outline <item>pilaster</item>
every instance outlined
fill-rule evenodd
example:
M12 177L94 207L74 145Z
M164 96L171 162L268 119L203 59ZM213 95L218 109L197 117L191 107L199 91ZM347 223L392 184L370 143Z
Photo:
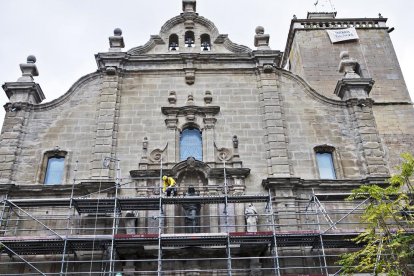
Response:
M11 82L5 83L2 87L9 99L9 103L4 106L6 113L1 133L0 150L0 184L11 184L14 182L13 175L17 168L18 162L17 158L20 156L21 148L21 142L24 137L27 124L33 105L41 103L45 98L40 85L34 82L33 76L38 76L39 73L35 64L36 60L35 56L28 56L27 63L20 64L20 68L22 72L22 76L15 82Z
M280 92L278 89L278 75L274 72L265 72L263 68L258 70L260 98L265 130L266 130L265 138L265 142L267 153L268 174L272 176L285 177L290 176L290 168L288 155L287 140L284 118L283 103Z
M367 177L386 176L390 174L385 159L385 154L379 134L377 130L375 119L372 108L373 100L369 98L369 94L375 82L370 78L363 78L357 73L358 64L356 60L349 57L348 52L345 51L340 54L341 61L339 67L339 72L344 72L344 78L339 80L335 89L335 94L339 97L346 103L348 111L352 121L355 134L358 152L361 165L360 170L361 175Z
M97 178L102 179L113 178L116 167L116 162L111 162L109 167L104 169L103 162L105 157L116 159L116 155L115 148L117 135L119 114L120 92L119 94L120 87L120 83L122 79L117 73L113 74L107 71L103 76L102 87L99 99L96 123L96 136L93 151L93 158L91 166L91 177L95 179Z
M265 34L263 27L259 26L256 29L256 34L254 39L257 50L252 52L256 60L257 68L258 87L260 95L260 101L266 134L265 135L265 143L267 154L267 158L268 174L272 176L287 177L291 175L291 170L289 162L287 143L287 134L284 120L283 103L283 99L278 87L279 77L275 69L275 64L278 64L281 57L280 51L271 50L269 46L269 35Z

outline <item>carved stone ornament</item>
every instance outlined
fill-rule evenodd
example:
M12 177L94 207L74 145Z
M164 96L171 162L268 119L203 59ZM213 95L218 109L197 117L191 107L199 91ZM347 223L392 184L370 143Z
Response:
M174 91L170 91L169 94L168 98L168 102L173 105L176 104L177 99L176 94L176 92Z
M159 163L165 158L164 153L168 145L168 143L163 150L159 149L155 149L152 151L151 152L149 156L149 160L154 163Z
M340 54L341 61L340 62L338 70L340 73L344 73L344 78L361 78L361 77L356 71L359 65L356 59L350 58L349 55L348 51L342 51Z
M233 156L232 151L230 149L224 148L219 148L221 149L217 149L217 158L221 161L230 161Z
M190 158L187 158L186 162L188 167L190 170L195 168L196 164L196 160L192 157L188 157Z
M107 67L106 68L106 74L109 75L115 75L116 73L116 68L111 66Z
M212 102L212 92L210 91L206 91L205 93L204 100L205 104L211 104Z
M190 85L194 84L195 80L195 69L186 68L185 71L185 77L186 83Z
M274 70L274 68L272 64L265 64L263 67L264 74L265 73L272 73Z
M256 34L254 38L254 44L257 48L259 50L270 50L269 44L269 40L270 36L268 34L264 34L264 29L262 26L258 26L255 30Z
M232 139L233 144L233 148L237 149L239 144L239 141L237 135L234 135Z

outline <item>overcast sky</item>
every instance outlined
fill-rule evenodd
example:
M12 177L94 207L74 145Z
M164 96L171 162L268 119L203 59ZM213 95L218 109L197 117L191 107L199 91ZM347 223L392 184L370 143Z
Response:
M28 55L33 54L38 58L36 62L40 75L34 79L41 86L48 102L65 93L77 79L97 69L94 54L107 51L109 47L108 37L113 34L113 29L117 27L122 29L126 46L125 51L136 46L143 45L148 41L150 35L157 34L164 23L181 12L181 0L38 0L0 0L0 32L1 36L0 51L0 83L15 81L22 75L18 64L25 62ZM294 14L299 18L306 18L307 12L316 10L314 4L318 0L197 0L197 12L214 23L221 34L228 34L231 41L254 49L253 40L256 26L261 25L270 36L270 45L272 49L284 51L291 18ZM414 39L411 16L414 6L414 0L319 0L318 11L336 9L338 18L378 17L378 12L388 19L387 25L396 29L390 34L412 98L414 98L414 57L413 53ZM5 104L8 100L3 90L0 94L1 105ZM3 120L4 110L0 107L0 124Z

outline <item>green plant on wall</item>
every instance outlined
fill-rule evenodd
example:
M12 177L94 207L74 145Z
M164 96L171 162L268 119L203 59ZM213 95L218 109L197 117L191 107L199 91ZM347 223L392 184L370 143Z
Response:
M414 167L414 157L410 154L406 153L402 155L403 160L402 164L398 167L399 173L391 177L386 186L372 185L366 185L354 190L349 198L349 200L370 198L369 203L365 206L361 219L366 226L365 230L352 241L362 246L360 250L354 252L342 254L339 262L342 275L360 272L372 273L375 275L381 273L386 273L390 276L397 275L407 275L414 272L414 188L409 179L413 177Z

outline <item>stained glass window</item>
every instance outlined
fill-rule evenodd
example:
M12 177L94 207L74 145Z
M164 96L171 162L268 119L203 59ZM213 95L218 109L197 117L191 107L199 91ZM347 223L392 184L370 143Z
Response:
M192 128L187 128L182 131L180 138L180 159L181 161L185 160L189 157L193 157L198 160L202 161L202 138L201 133L198 129Z
M317 152L316 155L317 162L319 170L319 174L321 179L336 179L336 176L333 162L332 153L330 152Z
M58 184L62 184L63 175L64 169L64 164L65 158L60 156L52 156L54 157L49 157L48 160L45 177L44 184L50 184L48 185Z

